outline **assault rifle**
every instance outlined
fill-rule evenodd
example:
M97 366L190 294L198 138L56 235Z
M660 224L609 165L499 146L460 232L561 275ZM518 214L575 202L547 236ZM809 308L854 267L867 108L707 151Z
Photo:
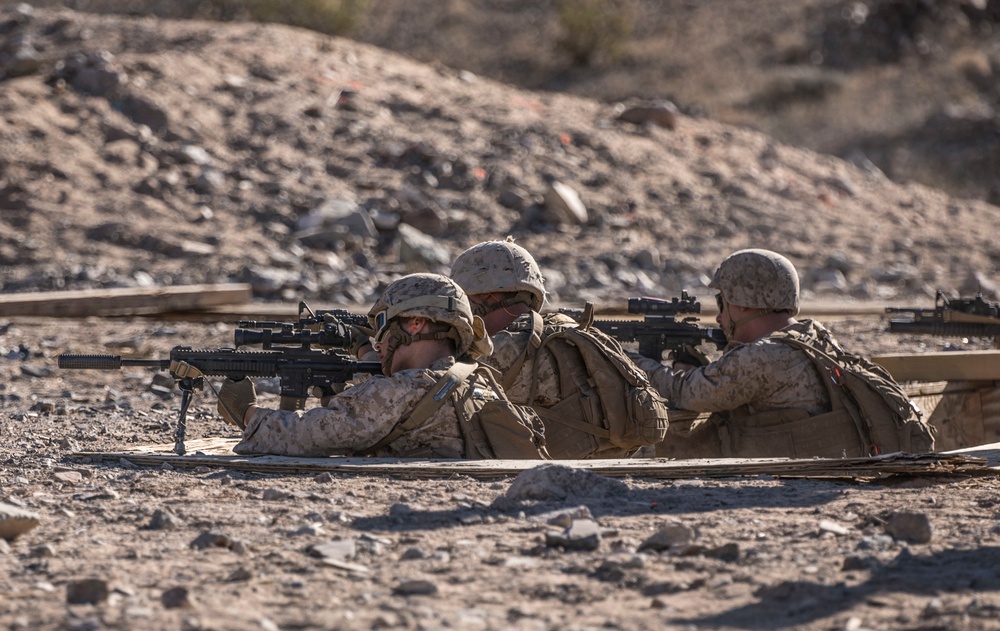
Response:
M950 299L939 289L936 295L934 309L887 307L885 312L895 314L902 314L902 317L892 318L889 322L889 331L896 333L911 333L944 336L975 337L993 337L996 344L1000 347L1000 305L984 300L980 293L973 298L958 298Z
M300 301L297 321L291 322L238 320L234 336L234 342L237 348L247 345L260 345L267 350L275 344L294 345L309 349L312 345L328 348L350 348L356 334L353 327L367 328L369 324L367 316L352 313L343 309L337 309L313 311L304 301Z
M701 327L693 315L677 319L677 315L701 313L701 304L684 290L680 298L674 297L670 300L642 297L628 299L628 314L644 315L643 320L593 320L590 325L622 342L638 344L638 352L642 355L658 360L662 358L663 351L670 350L684 362L689 353L684 349L696 347L705 342L712 343L719 351L726 347L727 341L723 331L716 327ZM581 322L584 318L584 310L561 310ZM684 363L701 363L696 360Z
M63 354L58 357L58 368L72 369L115 370L129 366L148 367L170 371L182 393L179 418L175 434L174 452L182 456L185 452L186 417L193 391L203 389L205 377L226 377L237 381L253 377L279 377L282 410L304 409L305 400L310 394L321 397L333 395L339 387L359 373L375 374L383 372L380 362L359 361L345 354L327 350L304 348L270 348L265 350L201 349L178 346L173 348L166 359L128 359L115 355L93 354Z

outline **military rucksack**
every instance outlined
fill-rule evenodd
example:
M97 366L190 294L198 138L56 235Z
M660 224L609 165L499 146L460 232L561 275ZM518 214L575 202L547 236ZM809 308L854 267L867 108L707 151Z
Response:
M605 458L627 457L643 446L658 443L666 436L668 425L667 404L650 384L644 372L630 360L619 342L596 329L589 328L589 317L581 324L564 314L548 314L544 317L531 311L531 337L523 352L503 377L502 384L506 390L513 386L527 358L534 359L530 390L526 404L532 407L544 423L548 450L553 459ZM559 383L558 402L546 408L537 404L539 355L550 354L557 369ZM587 313L593 313L589 304Z
M784 331L773 334L771 338L802 350L812 361L827 387L834 413L846 410L857 429L859 438L866 447L868 455L901 451L912 453L926 453L934 450L934 429L922 417L921 413L884 368L860 356L848 352L836 345L825 330L821 330L816 338L793 331Z
M465 457L471 459L550 459L545 444L543 424L531 408L514 404L505 397L493 374L493 369L483 365L458 362L451 367L430 389L407 416L398 423L391 432L367 452L374 453L406 432L418 427L435 413L449 399L455 407L463 437ZM480 379L489 386L495 396L484 396L485 389L476 386ZM431 449L427 455L436 455Z

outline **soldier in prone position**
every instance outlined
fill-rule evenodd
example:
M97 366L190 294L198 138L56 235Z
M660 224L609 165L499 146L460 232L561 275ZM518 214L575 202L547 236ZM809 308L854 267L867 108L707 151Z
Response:
M618 341L561 313L539 314L546 298L541 269L531 254L508 237L505 241L481 242L462 253L453 264L450 276L468 293L474 314L483 318L494 347L493 353L479 360L501 373L501 384L513 403L531 407L544 422L547 448L553 459L616 458L632 456L641 446L654 444L664 437L668 422L666 404L653 389L642 371L628 358Z
M717 290L719 313L716 319L730 341L720 359L700 367L675 363L671 368L654 359L633 357L672 407L714 414L687 436L670 435L656 454L680 457L855 457L900 450L918 452L933 449L933 435L895 382L881 368L844 350L819 322L795 319L799 309L799 278L790 260L777 253L757 248L735 252L720 264L709 286Z
M465 292L447 277L431 274L412 274L390 284L368 314L384 375L376 375L326 400L323 406L300 412L259 408L251 380L226 381L219 393L219 412L227 421L243 429L243 439L234 449L237 453L300 456L356 455L365 454L400 457L462 457L466 455L457 402L449 398L416 427L397 428L457 361L492 350L481 321L472 314ZM462 402L478 410L486 401L504 397L503 392L484 383L475 385L476 396Z

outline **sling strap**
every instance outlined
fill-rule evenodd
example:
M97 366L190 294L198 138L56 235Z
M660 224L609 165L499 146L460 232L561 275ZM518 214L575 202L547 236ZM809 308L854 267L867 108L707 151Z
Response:
M528 342L518 357L504 376L501 384L505 392L512 388L518 377L529 354L534 357L542 343L543 321L539 313L532 311L530 312L531 322L531 333Z
M418 427L439 410L455 388L466 381L477 369L477 365L459 362L450 367L446 372L424 395L409 414L400 420L386 436L366 451L366 455L373 455L387 445L398 439L401 435Z

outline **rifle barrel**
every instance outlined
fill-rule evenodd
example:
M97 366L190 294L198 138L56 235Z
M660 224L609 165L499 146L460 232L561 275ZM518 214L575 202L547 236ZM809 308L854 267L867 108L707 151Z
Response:
M165 369L169 367L170 360L140 359L124 359L120 356L107 354L62 354L57 357L58 368L66 369L118 370L124 366L139 366Z

